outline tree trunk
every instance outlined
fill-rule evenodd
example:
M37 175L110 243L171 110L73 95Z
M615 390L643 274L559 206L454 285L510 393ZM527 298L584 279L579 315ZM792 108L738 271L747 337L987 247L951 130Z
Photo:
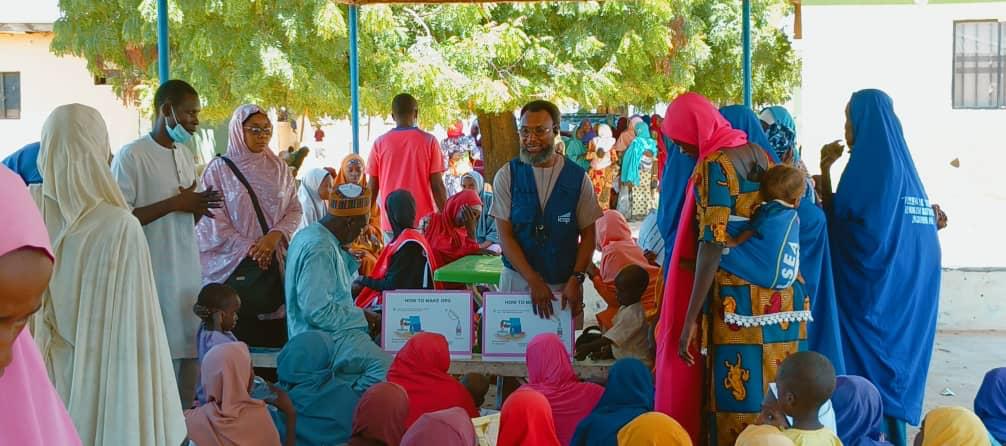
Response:
M484 169L484 175L487 183L492 185L496 172L504 165L519 154L519 138L516 121L512 112L492 113L481 112L477 112L481 134Z

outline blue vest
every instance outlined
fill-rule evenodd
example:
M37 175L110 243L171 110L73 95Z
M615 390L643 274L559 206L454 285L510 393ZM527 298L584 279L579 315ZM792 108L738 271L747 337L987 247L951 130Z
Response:
M576 212L585 171L574 163L566 160L544 210L540 207L537 187L532 166L515 159L509 163L511 179L511 202L510 219L515 237L531 267L540 274L548 284L565 283L573 273L579 241L579 228ZM508 269L516 270L504 255L503 262Z

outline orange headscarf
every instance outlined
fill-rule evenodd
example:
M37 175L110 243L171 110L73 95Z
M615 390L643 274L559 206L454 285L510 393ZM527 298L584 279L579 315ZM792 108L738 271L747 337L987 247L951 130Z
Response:
M498 438L497 446L556 446L560 445L555 429L551 408L548 400L540 392L529 389L521 389L510 395L506 400L501 411L500 429Z
M351 249L362 251L364 254L361 260L360 274L369 275L375 267L379 255L383 247L383 233L380 228L380 210L376 203L377 198L373 197L371 208L371 216L369 224L362 232L359 238L351 245ZM347 174L350 164L358 163L361 169L361 173L359 181L355 183L366 190L368 186L366 171L366 164L363 158L356 154L349 154L342 161L338 173L333 175L332 187L336 187L350 182L347 178Z
M351 163L359 163L361 170L360 180L355 183L364 188L368 188L368 184L366 176L366 164L363 158L357 154L348 154L342 161L337 175L333 184L334 185L339 185L349 183L346 174Z

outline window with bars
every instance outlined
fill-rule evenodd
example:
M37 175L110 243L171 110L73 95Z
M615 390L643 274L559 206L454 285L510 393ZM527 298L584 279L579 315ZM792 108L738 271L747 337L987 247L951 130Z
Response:
M953 108L964 109L991 109L1006 108L1006 44L1004 40L1006 36L1006 23L992 20L960 21L954 23L953 90Z
M20 119L21 105L21 101L20 72L0 72L0 119Z

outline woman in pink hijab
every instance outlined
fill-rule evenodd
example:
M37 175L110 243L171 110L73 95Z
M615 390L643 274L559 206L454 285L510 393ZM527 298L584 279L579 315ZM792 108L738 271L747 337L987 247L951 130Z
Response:
M251 398L249 392L254 376L252 372L250 353L246 344L238 342L215 345L205 356L201 365L201 380L207 396L207 404L185 412L185 418L189 438L198 446L280 446L280 437L264 401ZM285 446L294 446L296 442L295 430L288 422L288 436Z
M475 446L479 444L472 420L464 410L457 407L425 414L418 419L406 433L402 439L401 446L422 446L434 444L441 446Z
M706 422L710 445L733 445L741 431L758 417L767 384L774 381L777 365L789 354L800 350L805 338L810 302L800 285L778 290L760 287L724 268L721 260L726 259L723 248L730 235L726 229L752 217L753 205L759 201L760 175L772 165L769 155L756 145L748 143L746 134L733 128L707 99L695 93L686 93L668 105L663 132L698 162L688 183L668 273L657 331L656 392L656 409L678 420L697 444L707 444L699 439L702 422ZM698 327L708 327L704 335Z
M59 445L76 446L82 444L62 401L51 383L39 352L28 330L23 330L28 320L40 306L43 293L47 287L53 270L53 261L47 229L37 208L20 178L8 169L0 168L0 190L5 198L0 201L0 227L5 228L0 235L0 297L0 352L0 436L4 444L21 445Z
M551 407L557 434L562 445L569 444L579 423L593 410L604 391L603 387L597 384L580 382L572 366L570 354L559 337L551 333L537 335L528 345L526 356L528 372L528 384L521 387L532 389L545 396Z
M226 283L236 289L242 297L242 307L239 315L241 322L235 331L237 338L253 346L281 347L286 339L286 329L281 308L284 303L282 277L286 247L300 223L302 211L297 195L296 183L287 166L268 146L274 129L265 111L256 105L243 105L234 112L230 121L227 154L210 162L202 176L203 187L218 190L224 195L223 207L214 217L201 219L196 227L203 273L203 283ZM263 216L260 220L251 193L234 170L240 171L253 192Z

